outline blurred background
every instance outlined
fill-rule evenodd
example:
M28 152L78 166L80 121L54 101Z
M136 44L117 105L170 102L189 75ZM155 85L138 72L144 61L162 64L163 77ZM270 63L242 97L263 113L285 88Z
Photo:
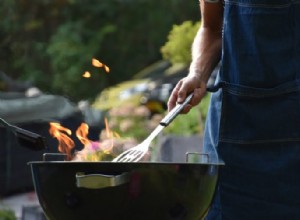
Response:
M200 24L199 1L171 0L88 0L84 1L74 0L2 0L0 10L0 116L1 120L0 133L0 204L2 198L33 190L28 161L40 160L43 152L57 152L57 140L49 135L49 122L55 121L70 129L74 133L82 121L89 125L89 139L94 140L101 138L101 132L105 127L105 118L109 119L111 128L126 137L133 137L140 141L144 139L159 122L160 117L165 113L167 100L177 81L188 73L188 66L191 59L190 49L194 37ZM164 131L164 135L187 136L195 135L201 137L209 99L209 94L201 104L193 109L190 114L179 117ZM45 137L48 148L44 151L34 151L23 147L5 123L34 132ZM147 113L140 115L131 109L143 108ZM73 136L77 150L82 148L82 144ZM213 83L214 73L209 83ZM0 220L2 210L0 205Z
M162 58L160 48L166 43L168 34L173 25L180 24L186 20L199 21L198 1L168 0L163 1L155 0L104 0L100 1L92 0L83 1L73 0L18 0L1 0L0 17L1 21L0 26L0 69L13 79L24 81L39 88L43 91L66 96L75 102L84 99L92 101L103 89L129 79L136 73L145 67ZM91 66L90 62L94 56L110 67L110 73L109 77L102 71ZM82 75L86 70L91 72L93 80L83 80ZM1 90L8 89L6 84L1 83Z

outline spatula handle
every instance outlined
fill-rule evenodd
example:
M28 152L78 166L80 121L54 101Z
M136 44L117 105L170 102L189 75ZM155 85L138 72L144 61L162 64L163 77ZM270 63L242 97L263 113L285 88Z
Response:
M164 118L160 121L160 125L165 126L165 127L169 125L182 110L191 100L193 96L193 93L191 93L191 94L187 96L183 103L177 104Z

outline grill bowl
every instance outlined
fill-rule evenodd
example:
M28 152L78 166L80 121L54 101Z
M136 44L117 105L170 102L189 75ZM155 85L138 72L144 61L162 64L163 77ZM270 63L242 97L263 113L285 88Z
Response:
M80 220L84 219L127 220L197 220L202 218L207 211L211 203L215 189L217 180L219 167L222 163L217 164L145 162L131 163L93 162L38 161L33 162L29 162L31 169L35 189L40 203L46 216L52 220L60 220L65 219Z

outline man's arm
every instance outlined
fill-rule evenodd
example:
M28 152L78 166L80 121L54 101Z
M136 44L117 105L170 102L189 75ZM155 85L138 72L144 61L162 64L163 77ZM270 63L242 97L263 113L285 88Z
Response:
M210 0L200 0L201 21L201 25L199 30L194 40L192 48L192 61L190 67L190 74L196 74L200 79L200 80L206 84L213 70L219 61L221 56L222 38L223 14L223 5L221 1L214 3L206 2Z
M222 40L223 12L223 5L221 1L212 3L205 0L200 0L201 21L201 25L197 33L192 46L192 61L190 67L188 76L180 80L173 90L168 102L168 110L173 109L177 102L182 103L187 95L193 91L194 95L190 103L184 109L181 113L186 113L194 106L198 104L205 95L207 82L214 68L219 61L221 56Z

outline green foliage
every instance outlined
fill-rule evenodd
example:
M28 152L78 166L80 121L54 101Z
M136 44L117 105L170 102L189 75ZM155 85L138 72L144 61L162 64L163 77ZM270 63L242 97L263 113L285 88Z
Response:
M96 99L93 105L94 108L106 111L112 108L118 107L122 108L121 107L129 103L135 106L139 106L140 105L140 101L143 94L144 93L138 92L134 94L130 95L126 98L121 99L120 95L121 93L133 88L137 86L145 83L149 81L146 79L137 79L135 80L125 81L113 87L108 88L103 90L100 95Z
M200 25L200 22L193 23L192 21L186 21L179 25L174 25L168 36L168 40L165 44L165 45L161 47L161 52L164 59L168 60L173 64L180 63L189 64L191 61L191 47L192 43Z
M116 27L111 24L93 31L86 30L86 25L80 21L76 22L70 22L60 26L57 31L50 40L50 43L46 51L52 61L51 65L53 72L52 88L56 91L58 91L62 94L68 94L70 97L75 92L77 99L83 99L90 96L88 94L96 94L99 90L98 88L106 82L106 73L101 69L92 68L91 61L92 59L99 49L101 44L104 44L104 38L115 31ZM92 75L92 80L82 78L82 74L88 70ZM71 36L70 33L74 33Z
M158 0L104 0L100 1L94 0L81 1L75 0L34 0L30 1L18 0L7 0L2 2L0 9L0 51L0 69L8 74L13 78L19 80L30 80L43 91L67 96L73 100L92 99L105 88L111 86L128 79L135 73L150 63L162 59L159 49L164 43L167 35L173 24L177 24L187 20L197 19L199 15L198 1L166 0L162 1ZM110 67L111 71L109 75L92 67L90 63L93 56ZM81 76L87 69L93 74L91 79L82 79Z
M0 211L0 220L17 220L17 219L13 211L9 209L3 209L1 210Z
M207 94L200 103L199 105L192 108L188 114L180 115L166 128L164 132L167 134L173 134L183 136L196 135L194 134L202 135L204 127L210 98L210 94Z
M154 124L157 126L156 122L150 123L151 121L149 109L143 106L136 107L136 106L129 104L122 106L122 108L113 108L109 111L109 115L110 127L113 131L117 132L122 138L133 138L139 141L141 141L149 135L152 128L149 127L150 124Z

